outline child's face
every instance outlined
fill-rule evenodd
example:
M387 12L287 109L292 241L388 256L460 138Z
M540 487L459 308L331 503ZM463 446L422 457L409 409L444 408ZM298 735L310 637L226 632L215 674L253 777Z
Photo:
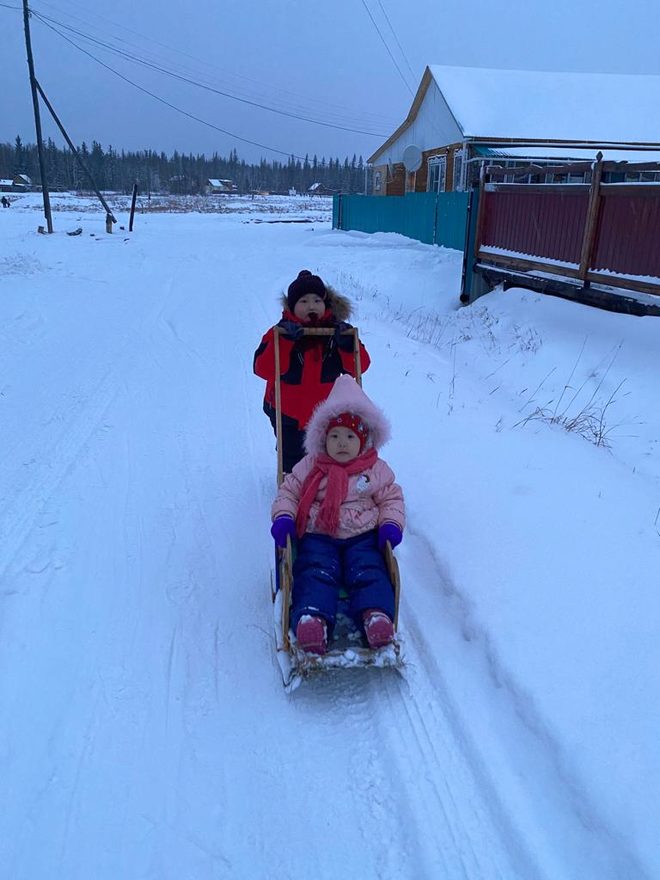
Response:
M343 463L351 461L359 455L360 449L360 438L349 428L341 426L337 426L332 428L326 435L326 452L333 460Z
M310 322L319 319L324 313L326 308L324 300L316 294L306 294L297 301L294 310L294 315L304 322Z

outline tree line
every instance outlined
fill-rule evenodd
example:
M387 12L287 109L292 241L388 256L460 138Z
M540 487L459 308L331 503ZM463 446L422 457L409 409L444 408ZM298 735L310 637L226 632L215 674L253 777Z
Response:
M203 193L210 178L231 179L241 193L264 191L286 194L291 188L304 193L314 184L320 184L322 190L334 192L359 193L365 190L365 167L362 156L341 160L305 156L304 160L291 156L286 162L261 160L258 164L250 164L240 158L234 148L226 158L214 153L212 157L174 152L170 156L151 150L133 151L115 150L111 145L105 149L94 140L90 149L84 141L78 148L99 189L127 193L137 184L141 192L168 192L180 194ZM60 190L88 190L92 185L70 149L59 147L49 138L43 145L48 188ZM37 144L24 144L19 136L14 144L0 143L0 178L12 178L19 174L27 174L34 184L40 184Z

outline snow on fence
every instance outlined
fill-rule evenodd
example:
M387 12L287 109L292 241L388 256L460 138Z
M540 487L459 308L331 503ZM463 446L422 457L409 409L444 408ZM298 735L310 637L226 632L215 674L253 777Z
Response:
M585 288L594 283L660 297L660 182L603 182L603 174L615 175L623 169L655 177L660 168L657 164L632 165L627 163L603 162L600 157L591 168L591 182L582 184L528 184L492 182L499 173L505 177L529 175L530 166L513 169L488 169L489 183L482 174L473 250L477 270L492 268L522 273L549 274L562 277ZM571 166L563 166L564 173L571 170Z

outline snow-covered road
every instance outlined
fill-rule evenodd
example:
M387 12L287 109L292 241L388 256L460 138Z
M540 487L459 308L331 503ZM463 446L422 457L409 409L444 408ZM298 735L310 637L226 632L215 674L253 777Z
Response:
M332 247L328 229L240 223L233 216L144 217L133 236L33 237L34 215L14 219L3 257L14 273L3 282L0 398L3 452L0 468L0 677L2 789L0 815L0 877L4 880L252 880L354 877L405 880L599 880L647 876L625 845L603 831L557 765L552 746L545 750L484 650L473 650L467 612L426 525L413 509L400 557L403 581L401 620L407 659L406 671L352 671L311 682L288 696L281 686L271 633L269 508L275 485L274 440L260 406L263 388L252 374L251 357L262 333L277 317L277 285L304 266L331 265L369 290L369 263L380 258L365 236L343 252ZM364 326L374 365L366 380L369 393L385 405L420 347L390 323L369 314ZM420 353L408 392L426 407L429 370L438 368L436 352Z

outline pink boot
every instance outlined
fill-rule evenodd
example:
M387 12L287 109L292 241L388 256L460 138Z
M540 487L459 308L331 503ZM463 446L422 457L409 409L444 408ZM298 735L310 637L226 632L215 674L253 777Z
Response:
M370 648L375 649L391 643L394 638L394 625L388 616L383 612L371 609L363 612L363 620L366 637Z
M296 637L299 645L303 651L320 655L326 654L327 649L327 628L326 621L322 618L318 616L313 616L305 614L299 620L296 630Z

